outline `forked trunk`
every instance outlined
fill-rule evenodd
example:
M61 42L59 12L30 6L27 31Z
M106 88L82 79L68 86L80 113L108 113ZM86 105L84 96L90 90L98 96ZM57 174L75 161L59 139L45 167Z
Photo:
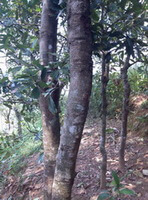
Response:
M106 138L106 123L107 107L106 90L107 85L109 78L109 63L106 63L105 58L105 53L103 53L102 62L102 70L101 83L101 87L102 107L102 113L101 111L102 117L102 133L100 143L100 151L102 155L101 173L100 184L100 188L103 189L106 187L106 180L107 162L107 153L105 148Z
M123 171L125 167L125 150L127 134L127 125L128 121L129 105L130 89L130 85L128 81L128 74L127 74L128 72L130 56L128 54L127 57L125 61L124 66L121 70L121 73L124 89L123 106L122 109L122 122L121 137L119 153L119 161L120 169Z
M50 200L51 198L52 185L54 176L56 157L58 149L60 137L60 126L58 110L59 110L59 96L60 96L59 92L58 81L51 78L50 76L55 69L47 67L50 63L56 62L56 56L55 56L57 45L57 12L53 6L54 6L53 1L51 0L43 0L42 14L41 18L40 39L40 56L41 64L45 66L46 66L47 70L47 72L43 78L42 76L42 81L46 82L51 81L52 81L52 85L50 89L52 88L53 89L52 94L51 96L56 107L57 112L54 113L50 111L49 106L49 96L50 95L46 96L44 94L49 88L43 88L39 91L41 91L40 100L39 100L42 117L43 140L44 154L44 185L45 183L44 190L44 200Z
M67 111L65 116L64 123L61 134L60 144L57 157L55 174L54 179L52 194L52 200L71 200L71 191L75 176L75 168L76 160L81 138L83 129L87 114L92 82L92 57L91 59L92 51L91 27L90 18L90 4L89 0L68 0L68 36L70 51L70 63L71 67L70 72L70 88L67 105Z
M57 153L59 144L60 136L60 126L58 113L56 114L52 114L49 110L49 101L48 97L43 97L45 96L41 94L40 99L40 107L42 115L42 120L43 138L44 156L44 200L48 200L51 199L52 184L53 182L55 168L56 158Z

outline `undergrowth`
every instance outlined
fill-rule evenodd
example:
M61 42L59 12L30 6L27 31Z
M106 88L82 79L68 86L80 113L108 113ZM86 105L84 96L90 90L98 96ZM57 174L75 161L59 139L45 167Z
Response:
M1 153L0 160L0 182L3 182L2 186L6 181L8 176L13 175L20 175L22 171L27 165L27 160L28 156L29 156L35 153L35 152L39 152L42 147L42 143L41 140L36 140L34 136L27 135L23 137L14 142L14 141L10 143L10 140L8 143L8 138L10 137L5 138L5 143L3 143L4 139L3 140L1 136L0 149L0 155Z

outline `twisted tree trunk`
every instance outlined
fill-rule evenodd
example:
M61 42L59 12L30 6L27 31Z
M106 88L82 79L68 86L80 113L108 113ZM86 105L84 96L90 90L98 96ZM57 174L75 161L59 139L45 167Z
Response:
M128 73L127 75L129 66L130 55L127 55L123 68L121 69L121 73L124 89L123 105L122 110L122 122L121 137L119 153L119 161L120 169L123 171L125 167L125 150L127 134L127 128L128 118L129 108L129 104L130 90L131 92L130 87L130 85L128 81Z
M57 12L54 7L53 1L51 0L43 0L42 14L41 17L40 40L40 56L41 64L45 66L46 66L47 70L46 75L42 77L42 81L45 82L52 81L52 85L50 89L54 89L52 91L51 99L52 98L56 108L57 112L51 112L49 108L49 97L50 93L48 96L43 95L49 88L41 88L40 93L41 91L39 103L42 115L43 142L44 150L44 185L45 183L44 190L44 199L47 200L51 199L52 186L53 182L55 168L56 158L57 153L60 139L60 126L58 110L59 110L59 99L60 95L58 81L51 78L50 75L52 75L53 71L57 69L49 68L49 64L52 63L56 62L56 57L55 55L57 47Z
M71 191L75 176L75 169L76 159L79 147L83 129L87 114L90 94L91 94L92 76L92 57L91 59L92 51L91 27L90 16L90 4L89 0L68 0L68 36L70 51L70 63L71 67L70 72L70 88L67 105L67 110L64 121L64 124L62 128L61 135L60 144L57 157L55 174L52 192L52 200L71 200Z
M105 57L105 53L103 53L102 60L102 68L101 85L101 92L102 102L101 100L102 106L102 132L100 144L100 151L102 155L101 173L100 184L100 188L103 189L106 187L106 180L107 162L107 153L105 148L106 140L106 123L107 107L106 90L107 84L109 80L109 63L106 63Z

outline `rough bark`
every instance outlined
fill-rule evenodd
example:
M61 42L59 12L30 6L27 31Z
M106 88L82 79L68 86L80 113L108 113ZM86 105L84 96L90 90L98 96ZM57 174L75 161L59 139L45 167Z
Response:
M127 55L124 65L124 66L121 70L121 75L123 83L124 91L123 103L122 112L122 122L121 137L119 153L119 161L120 169L123 171L125 167L125 150L127 134L127 128L128 118L129 108L129 104L130 90L131 92L130 88L130 85L128 81L128 74L127 74L128 72L130 56L128 55Z
M58 24L57 17L57 12L53 6L54 6L52 2L54 2L51 0L43 0L42 3L43 3L42 10L41 19L40 36L40 43L39 41L40 49L40 61L42 65L47 66L49 63L50 62L56 61L56 56L52 54L55 53L56 53L57 45L57 22Z
M107 162L107 153L105 148L106 138L106 123L107 107L106 90L107 85L109 78L109 63L106 63L105 57L105 53L103 53L102 60L102 68L101 85L101 92L102 102L101 100L102 106L102 110L101 114L102 118L102 132L100 144L100 151L102 155L101 173L100 184L100 188L103 189L106 187L106 180Z
M47 200L51 199L52 184L53 182L55 168L56 158L57 153L59 144L60 134L60 126L58 113L56 114L52 114L49 110L49 108L48 97L44 97L41 93L40 100L40 107L42 114L42 120L43 138L44 156L44 199L44 200L48 199Z
M68 0L68 38L70 50L70 63L71 67L70 72L70 89L68 97L67 106L67 110L64 121L64 124L62 128L61 135L60 144L57 157L55 174L52 192L52 200L71 200L71 191L75 175L75 169L76 159L79 147L83 129L87 114L90 94L91 94L92 76L92 60L91 56L92 52L91 25L90 20L90 4L89 0Z
M54 175L56 159L56 156L58 149L60 137L60 127L59 116L58 112L56 113L51 113L49 109L49 96L45 97L44 93L45 91L50 88L46 88L44 89L40 89L41 93L39 102L42 115L42 123L43 135L44 157L44 184L45 182L44 191L44 200L48 200L51 199L52 186ZM40 40L40 56L41 64L45 66L49 65L49 63L52 63L56 61L56 56L55 56L57 45L57 15L56 11L53 7L53 1L51 0L43 0L42 14L41 17ZM59 109L59 96L60 96L59 92L58 81L52 79L52 88L53 86L52 98L56 106L57 112ZM52 73L54 69L48 67L47 69L47 73L43 81L46 82L50 79L51 81L50 73Z

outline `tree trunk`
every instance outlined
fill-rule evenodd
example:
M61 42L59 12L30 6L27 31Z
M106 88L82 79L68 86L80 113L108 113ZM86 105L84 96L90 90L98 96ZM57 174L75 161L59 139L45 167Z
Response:
M22 118L21 113L19 111L16 107L14 107L14 111L16 116L17 122L17 132L20 138L22 137L22 124L21 126Z
M102 70L101 83L101 87L102 107L102 133L100 143L100 151L102 155L102 159L101 172L100 184L100 188L103 189L106 187L106 179L107 163L107 153L105 148L106 138L106 123L107 107L106 90L107 85L109 78L109 63L106 63L105 57L105 53L103 53L102 62Z
M39 102L42 115L43 142L44 150L44 184L45 182L44 191L44 200L48 200L51 199L51 194L54 175L56 159L56 157L58 149L60 137L60 127L59 116L58 112L54 113L52 113L49 109L49 95L45 97L44 93L45 91L50 88L45 88L40 90L41 91L40 98ZM49 63L53 63L56 62L56 56L55 56L57 45L57 12L53 7L53 1L51 0L43 0L43 5L41 18L40 39L40 56L41 64L48 67ZM57 112L59 109L59 95L60 97L58 81L52 79L52 88L53 86L52 98L56 107ZM46 82L50 79L51 80L50 76L55 69L47 67L47 72L45 77L44 77L42 81Z
M40 38L40 43L39 41L40 49L40 60L41 64L45 66L49 65L49 62L53 62L56 61L56 56L52 54L56 53L57 45L57 23L58 25L57 14L58 14L54 7L53 1L51 0L42 0L43 4L41 18Z
M127 57L125 61L124 66L121 70L121 73L124 89L123 106L122 109L122 122L121 137L119 153L119 161L120 169L123 171L125 167L125 150L127 134L127 125L128 121L129 105L130 89L130 85L128 81L128 76L127 72L128 72L130 56L128 54Z
M53 186L52 193L52 200L71 200L71 191L75 176L75 169L76 159L84 126L85 120L86 120L92 83L92 57L91 59L92 51L91 27L90 16L90 4L89 0L68 0L68 36L70 51L70 63L71 67L70 72L70 88L67 105L67 110L64 121L64 124L62 128L61 135L60 144L57 157L55 173Z

